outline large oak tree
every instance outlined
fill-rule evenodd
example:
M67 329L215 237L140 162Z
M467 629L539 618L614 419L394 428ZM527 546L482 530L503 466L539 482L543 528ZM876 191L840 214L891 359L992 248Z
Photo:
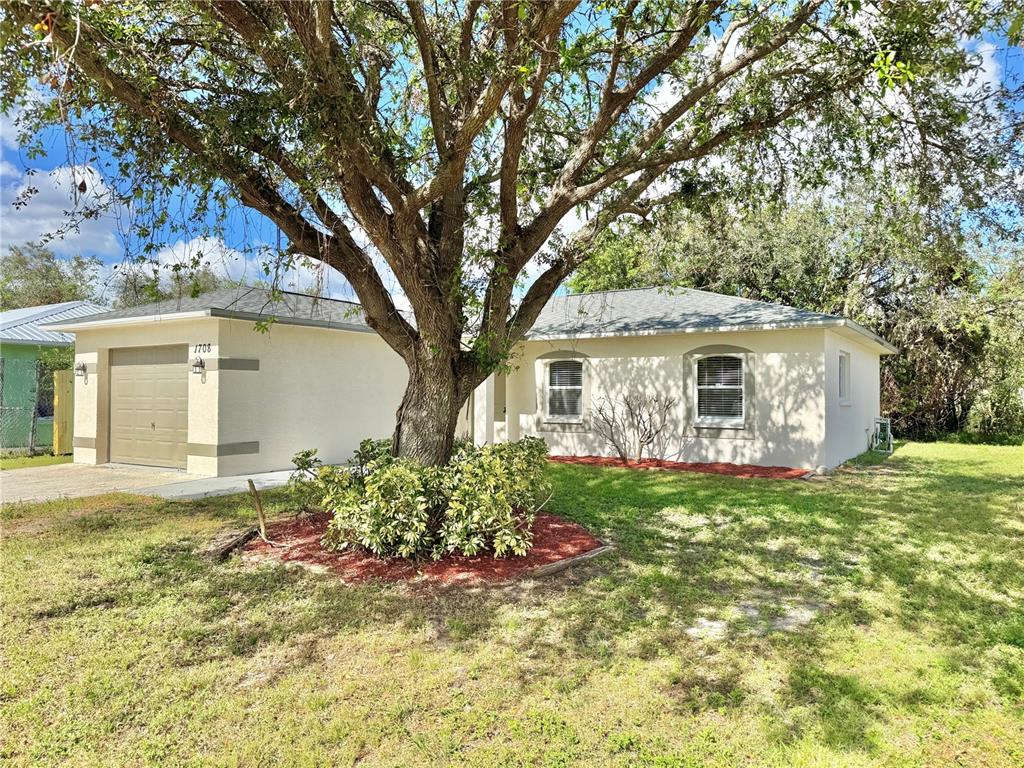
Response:
M397 416L397 453L435 464L449 457L458 410L475 387L504 362L558 286L587 256L591 240L620 216L643 215L661 201L705 194L713 180L766 179L787 171L823 181L853 166L916 173L941 187L950 174L983 179L992 136L975 132L971 120L990 96L971 76L981 62L962 47L997 19L985 3L924 0L676 0L584 2L565 0L336 0L159 0L62 2L27 0L2 6L3 108L21 107L25 126L60 121L77 141L111 154L138 210L150 209L152 229L171 226L159 203L169 191L187 190L198 212L238 202L273 221L287 239L289 252L317 260L342 273L358 296L370 324L409 366L409 384ZM398 311L387 287L392 276L412 306L412 318ZM575 210L582 226L563 232L559 225Z

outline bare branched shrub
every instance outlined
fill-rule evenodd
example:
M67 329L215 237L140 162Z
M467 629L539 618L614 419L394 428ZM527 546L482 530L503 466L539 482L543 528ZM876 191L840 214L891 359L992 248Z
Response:
M621 460L628 461L631 448L637 462L642 461L644 453L653 446L666 427L671 410L678 402L677 398L661 395L631 393L617 398L603 398L597 405L594 412L594 431L604 440L613 447Z
M613 447L620 459L624 462L628 460L627 443L627 424L617 405L617 400L604 398L597 405L594 412L593 431L607 443Z

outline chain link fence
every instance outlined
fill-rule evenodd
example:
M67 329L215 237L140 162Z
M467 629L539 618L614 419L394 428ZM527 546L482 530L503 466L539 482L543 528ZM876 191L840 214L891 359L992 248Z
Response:
M0 358L0 448L5 452L25 452L32 454L51 450L53 442L53 424L54 382L52 369L36 359Z

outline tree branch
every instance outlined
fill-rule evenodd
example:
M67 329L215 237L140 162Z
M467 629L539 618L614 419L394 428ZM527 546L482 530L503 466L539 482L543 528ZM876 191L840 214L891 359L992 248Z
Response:
M73 27L71 21L59 16L52 30L54 44L67 51L74 47L74 64L95 81L110 96L114 96L137 113L148 117L161 126L169 139L190 153L237 188L244 205L260 212L276 223L301 252L338 269L347 277L363 303L369 321L400 354L407 351L417 332L398 312L368 258L356 244L346 229L342 228L332 237L316 229L299 211L280 195L272 183L255 168L224 147L219 153L212 150L190 126L169 108L177 99L171 95L159 92L148 94L110 67L96 52L98 45L112 45L111 41L87 23L78 19Z

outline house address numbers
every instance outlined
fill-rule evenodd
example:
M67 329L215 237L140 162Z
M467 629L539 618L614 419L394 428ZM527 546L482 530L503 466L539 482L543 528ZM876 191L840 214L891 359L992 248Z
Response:
M212 350L212 343L198 343L194 345L194 354L206 353L210 353Z

